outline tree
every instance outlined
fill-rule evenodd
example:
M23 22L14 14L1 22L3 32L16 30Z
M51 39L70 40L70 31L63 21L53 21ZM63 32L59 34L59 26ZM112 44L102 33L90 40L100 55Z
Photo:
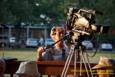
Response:
M115 16L114 18L115 12L114 8L115 6L115 0L108 0L110 1L106 0L102 1L103 0L0 0L0 23L9 23L13 24L22 22L31 23L39 23L44 21L45 22L47 22L40 18L40 14L45 14L45 15L53 20L52 23L60 23L60 21L64 19L65 20L66 20L66 16L67 8L71 6L73 7L82 8L87 7L85 8L89 8L93 9L92 8L103 12L105 14L102 16L97 17L99 18L99 22L102 23L103 23L103 19L104 20L107 18L111 19L110 20L111 26L112 24L114 28L115 22L114 24ZM37 2L37 6L36 4Z

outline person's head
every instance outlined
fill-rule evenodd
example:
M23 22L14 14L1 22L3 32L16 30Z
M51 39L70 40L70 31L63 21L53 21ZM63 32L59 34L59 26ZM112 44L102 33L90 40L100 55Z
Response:
M114 74L113 65L112 61L113 60L106 57L100 57L99 63L92 68L92 69L96 69L99 76L100 77L115 77L113 76Z
M63 38L65 33L64 28L57 26L59 27L53 27L51 30L51 31L50 35L54 42L56 42ZM63 42L61 41L59 42L57 43L59 44Z
M24 62L21 62L21 63L16 73L18 75L20 76L18 77L40 77L40 75L38 71L37 65L35 61L28 61Z

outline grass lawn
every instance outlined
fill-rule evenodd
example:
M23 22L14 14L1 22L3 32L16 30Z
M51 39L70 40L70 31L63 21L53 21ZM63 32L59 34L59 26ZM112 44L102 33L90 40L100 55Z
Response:
M110 58L115 59L115 52L109 51L99 51L99 53L98 51L94 57L89 57L91 63L92 62L97 63L99 61L100 57L100 56L104 56ZM94 53L92 52L88 52L89 55L92 55Z
M3 57L10 57L17 58L19 60L35 60L36 58L36 50L38 49L32 48L28 48L26 49L1 49L0 52L0 56Z
M18 58L18 60L36 60L36 50L38 49L34 48L28 48L24 49L1 49L0 52L0 56L3 57L11 57ZM90 62L98 62L101 55L102 56L106 56L106 57L115 59L115 52L109 51L101 51L97 52L97 54L93 57L89 57ZM91 51L87 53L89 54L90 55L91 55L95 52Z

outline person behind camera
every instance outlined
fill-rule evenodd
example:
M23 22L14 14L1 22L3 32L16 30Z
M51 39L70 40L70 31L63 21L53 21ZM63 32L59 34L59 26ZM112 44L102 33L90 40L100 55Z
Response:
M50 35L53 41L56 42L57 42L54 46L53 47L51 46L47 47L47 49L44 48L46 47L39 47L37 50L37 58L38 62L40 60L65 60L66 59L69 52L69 49L62 39L61 41L60 41L59 40L63 38L65 33L64 29L62 27L56 26L58 27L53 27L51 30L51 31ZM57 41L59 41L58 43Z

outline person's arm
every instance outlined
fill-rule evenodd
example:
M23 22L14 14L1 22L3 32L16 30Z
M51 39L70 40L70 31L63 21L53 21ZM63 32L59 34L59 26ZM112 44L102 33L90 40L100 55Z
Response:
M43 47L39 47L37 50L37 61L39 61L43 60L43 56L42 55L44 51L45 53L45 49Z
M43 47L39 47L37 51L37 61L48 60L53 60L53 56L54 52L52 51L55 51L51 48L45 49Z

